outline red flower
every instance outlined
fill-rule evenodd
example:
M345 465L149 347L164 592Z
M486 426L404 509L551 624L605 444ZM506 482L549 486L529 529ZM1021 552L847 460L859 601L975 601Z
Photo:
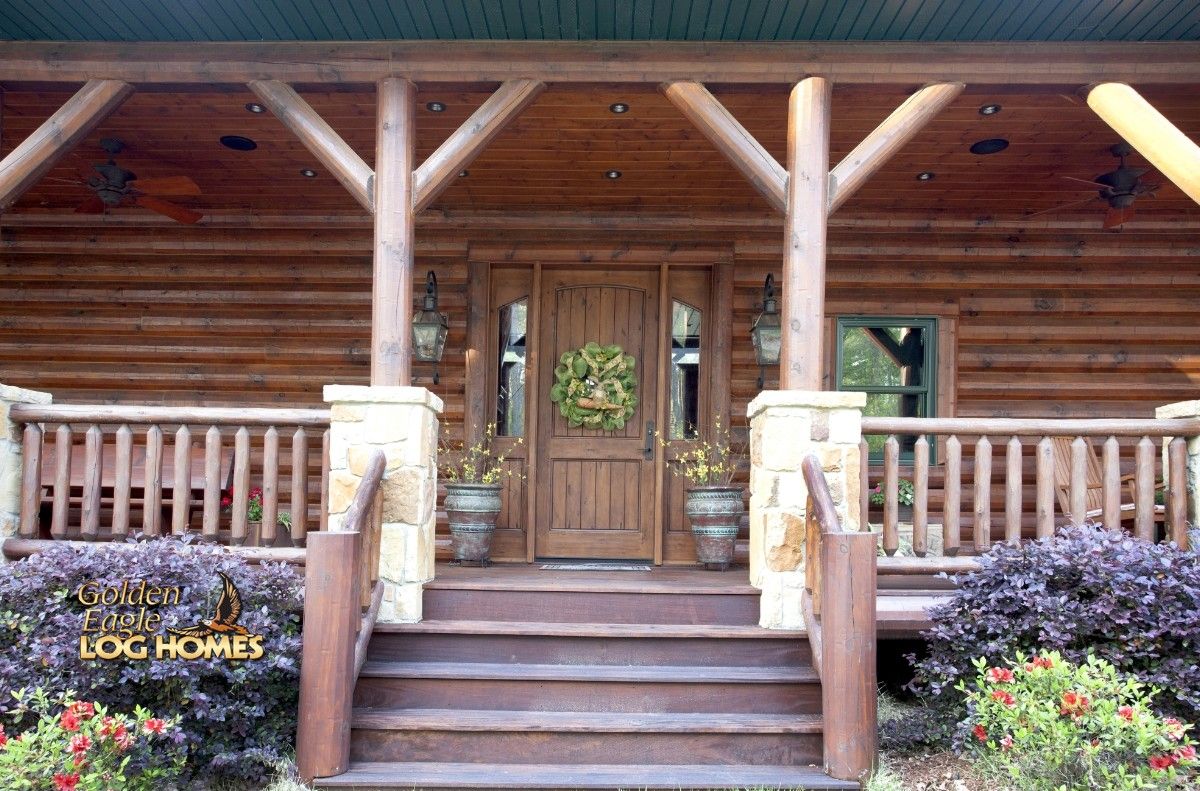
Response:
M1007 707L1012 707L1016 706L1014 697L1008 692L1004 690L994 690L991 694L992 699L1000 702Z
M1014 675L1011 669L1006 668L992 667L987 672L987 679L992 683L1005 683L1014 681Z
M151 718L146 720L143 726L146 733L149 734L159 734L163 733L166 724L164 720L155 718Z
M249 498L252 500L262 497L263 492L261 488L257 487L254 487L249 490Z
M982 743L987 741L987 732L983 725L975 725L972 732L976 739Z
M1157 756L1151 756L1149 760L1149 764L1152 769L1158 771L1162 771L1171 767L1175 762L1175 758L1170 755L1159 755Z
M230 507L233 503L233 499L231 494L223 494L220 501L221 507L226 508Z
M1179 741L1184 737L1185 730L1182 724L1178 719L1171 717L1167 717L1162 720L1167 734L1173 741Z
M1132 706L1126 705L1118 706L1117 712L1119 716L1127 721L1133 722L1134 717L1134 710Z
M1062 694L1062 704L1060 708L1060 714L1069 715L1077 719L1090 709L1090 699L1084 694L1072 691L1068 691Z
M1176 759L1181 762L1188 762L1196 760L1197 753L1196 748L1192 745L1187 745L1180 748L1174 754Z
M1053 661L1050 657L1038 656L1033 659L1032 664L1038 668L1049 669L1053 667Z
M8 741L8 738L4 731L3 725L0 725L0 749L3 749L6 745Z
M80 701L72 703L69 707L72 712L83 719L89 719L94 716L95 712L93 703Z
M77 755L84 753L92 746L91 738L81 733L72 737L69 743L69 751Z
M60 723L62 728L67 731L73 732L78 730L80 726L79 716L69 708L64 710L61 716Z
M1000 744L1003 751L1006 751L1012 748L1013 744L1013 740L1011 736L1007 734L1001 739Z
M65 773L56 773L53 777L55 791L74 791L80 779L80 775L77 773L63 774Z

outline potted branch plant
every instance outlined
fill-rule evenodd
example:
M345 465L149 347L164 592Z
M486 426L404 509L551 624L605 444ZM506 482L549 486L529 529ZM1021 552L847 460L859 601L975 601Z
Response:
M695 544L697 561L710 570L726 570L732 564L736 538L744 511L743 488L732 483L741 455L732 450L729 431L718 419L714 425L713 442L703 441L677 457L671 464L672 473L688 482L685 499L685 512L688 516Z
M444 503L452 541L452 563L458 565L466 563L489 566L491 544L501 506L502 480L520 475L504 468L506 456L494 450L496 423L488 423L485 429L483 439L468 448L462 442L454 446L443 442L440 456L446 460L439 465L447 481ZM515 445L520 446L524 439L518 439Z
M248 493L246 514L247 524L247 543L251 546L260 546L262 533L261 526L263 514L263 490L259 487L252 487ZM278 510L276 518L276 524L283 529L283 533L290 538L292 519L290 512L283 510ZM231 510L233 502L232 493L226 492L222 494L221 503L222 509L226 511Z

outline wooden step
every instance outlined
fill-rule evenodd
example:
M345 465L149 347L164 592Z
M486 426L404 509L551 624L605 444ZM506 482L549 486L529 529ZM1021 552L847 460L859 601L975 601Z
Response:
M583 587L559 590L431 586L424 591L423 616L434 620L528 621L534 613L542 620L568 623L600 621L613 624L755 625L759 618L759 595L753 588L694 593L684 590L661 589L652 592L631 590L595 590Z
M590 764L616 760L638 764L737 764L806 765L820 761L822 722L817 716L744 713L654 713L423 709L355 709L352 721L351 760L394 761L450 761L467 756L478 762L504 761L536 764L554 762Z
M439 707L541 711L701 712L717 710L730 713L819 714L821 710L819 679L811 667L748 667L581 664L534 664L370 661L365 664L354 693L356 707Z
M704 790L754 788L807 789L825 791L860 788L856 782L833 780L814 766L713 765L557 764L401 763L355 762L344 775L315 781L318 788L354 789L358 791L387 791L419 789L525 789L543 791L554 789L582 789L590 791L616 791L620 789L681 790Z

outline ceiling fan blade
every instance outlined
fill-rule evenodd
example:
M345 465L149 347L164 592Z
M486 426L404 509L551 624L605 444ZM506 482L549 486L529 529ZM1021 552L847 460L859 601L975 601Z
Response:
M140 192L153 195L172 196L198 196L202 194L198 185L189 177L181 175L177 176L154 178L142 178L136 179L132 186Z
M132 203L168 217L181 223L194 224L203 218L202 214L170 202L148 195L137 195L132 199Z
M1109 229L1120 226L1134 217L1135 210L1133 206L1122 209L1112 208L1110 207L1106 213L1103 223L1103 229Z
M105 205L99 196L93 194L80 203L74 210L76 213L95 214L103 214L105 211Z
M1030 218L1046 214L1063 210L1095 201L1101 199L1097 196L1095 197L1090 197L1057 206L1031 214L1027 214L1025 218Z
M1096 181L1068 176L1061 176L1061 178L1098 187L1102 189L1110 189L1110 186Z

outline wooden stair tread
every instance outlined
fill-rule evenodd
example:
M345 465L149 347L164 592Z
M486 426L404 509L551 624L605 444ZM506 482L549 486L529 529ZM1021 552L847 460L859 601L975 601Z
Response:
M485 575L461 579L438 577L424 585L427 590L478 590L544 592L575 592L684 595L759 595L759 591L747 583L732 583L724 581L689 580L685 583L675 580L654 579L650 573L622 572L606 575L581 571L579 577L513 578L490 578Z
M365 662L359 677L428 679L603 682L698 683L815 683L820 679L812 668L779 666L771 667L572 664L539 664L464 662L373 661Z
M616 638L629 637L669 638L767 639L806 638L806 632L767 629L754 625L585 623L472 620L428 620L411 624L377 624L374 633L435 634L476 634L491 635Z
M522 711L447 709L355 708L352 717L352 727L356 729L380 730L436 731L527 732L623 733L782 733L813 734L822 732L822 718L812 715L790 714L668 713Z
M446 788L469 789L670 789L675 790L692 788L719 789L742 788L859 789L859 783L830 778L817 767L754 765L668 765L421 763L354 762L345 774L315 781L317 788L400 789L427 789Z

